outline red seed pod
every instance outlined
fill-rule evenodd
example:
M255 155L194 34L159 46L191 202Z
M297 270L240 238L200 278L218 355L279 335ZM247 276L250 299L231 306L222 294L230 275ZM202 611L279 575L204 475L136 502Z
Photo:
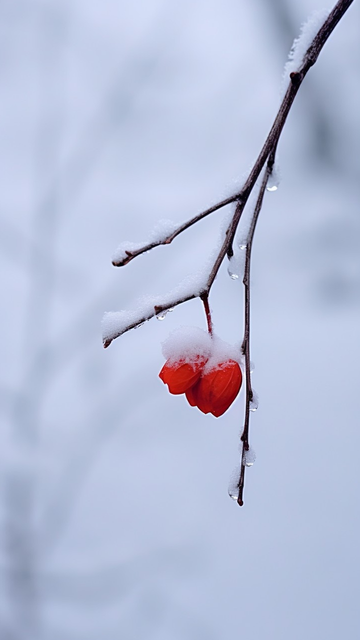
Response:
M215 417L219 417L228 409L235 399L240 390L242 382L242 374L239 364L232 359L218 365L217 367L202 375L198 382L186 391L186 396L191 406L196 406L204 413L212 413Z
M159 376L164 383L168 385L169 392L173 394L180 394L184 393L194 385L200 378L202 370L206 363L206 359L200 357L192 362L188 362L184 359L175 362L170 359L165 363L159 374Z
M201 404L201 411L204 413L209 413L210 411L210 406L207 405L199 399L199 396L198 391L200 383L200 378L197 383L196 383L186 391L186 397L188 401L191 406L200 408L199 405L199 401Z

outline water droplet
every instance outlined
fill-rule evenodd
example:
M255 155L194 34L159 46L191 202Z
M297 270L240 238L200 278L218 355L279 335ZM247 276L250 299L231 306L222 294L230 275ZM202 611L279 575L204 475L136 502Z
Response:
M167 312L168 311L163 311L165 312L162 312L156 315L156 319L160 321L164 320L166 318Z
M231 271L230 267L229 266L227 270L229 275L232 280L236 280L240 277L239 276L238 274Z
M266 190L270 192L274 192L278 190L280 180L279 179L278 171L277 171L276 167L274 167L272 172L268 179Z
M228 492L229 497L233 500L236 501L238 500L239 485L240 473L240 466L238 466L232 473L229 481Z
M259 400L257 395L255 391L253 391L253 396L251 401L250 402L250 411L255 412L258 408L259 404Z
M246 467L252 467L256 459L256 454L254 450L250 447L249 450L248 450L244 452L244 462Z
M229 275L232 280L237 280L242 277L244 270L244 265L243 254L237 252L230 258L228 264L227 271Z
M245 244L241 243L240 245L239 243L239 249L242 250L246 250L247 246L246 242Z
M170 312L170 313L174 311L174 308L170 308L169 307L168 312Z

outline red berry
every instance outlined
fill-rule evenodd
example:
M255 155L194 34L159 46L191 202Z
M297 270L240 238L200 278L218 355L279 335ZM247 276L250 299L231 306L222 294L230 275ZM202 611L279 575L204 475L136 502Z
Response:
M242 374L239 364L233 360L229 360L220 364L215 368L206 373L201 375L200 379L190 388L186 392L186 396L191 406L196 406L205 414L210 412L216 417L221 416L228 409L235 399L240 390L242 382Z
M159 376L164 383L168 385L169 392L173 394L180 394L184 393L196 383L200 377L202 369L206 363L206 359L202 358L198 358L192 362L188 362L184 359L175 362L170 359L165 363L159 374Z

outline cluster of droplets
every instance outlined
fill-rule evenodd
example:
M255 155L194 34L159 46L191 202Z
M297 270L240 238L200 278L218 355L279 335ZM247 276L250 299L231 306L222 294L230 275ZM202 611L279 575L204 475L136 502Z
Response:
M231 499L238 502L239 492L239 484L241 471L241 467L239 465L231 476L228 489L228 494ZM254 450L250 446L248 449L244 449L242 453L242 463L245 467L249 468L253 466L256 459L256 454ZM256 392L252 390L252 397L249 406L250 411L255 412L258 408L259 403L258 396ZM251 372L254 368L253 363L250 363Z

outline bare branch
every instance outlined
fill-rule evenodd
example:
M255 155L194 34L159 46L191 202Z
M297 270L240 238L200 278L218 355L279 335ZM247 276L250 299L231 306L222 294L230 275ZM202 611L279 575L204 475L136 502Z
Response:
M234 202L237 198L236 194L227 198L212 206L181 225L172 233L165 237L157 241L151 242L136 250L128 251L125 250L126 255L123 259L119 260L114 259L112 262L113 266L119 267L127 265L132 260L138 256L158 246L170 244L174 239L184 231L205 217L225 206Z

